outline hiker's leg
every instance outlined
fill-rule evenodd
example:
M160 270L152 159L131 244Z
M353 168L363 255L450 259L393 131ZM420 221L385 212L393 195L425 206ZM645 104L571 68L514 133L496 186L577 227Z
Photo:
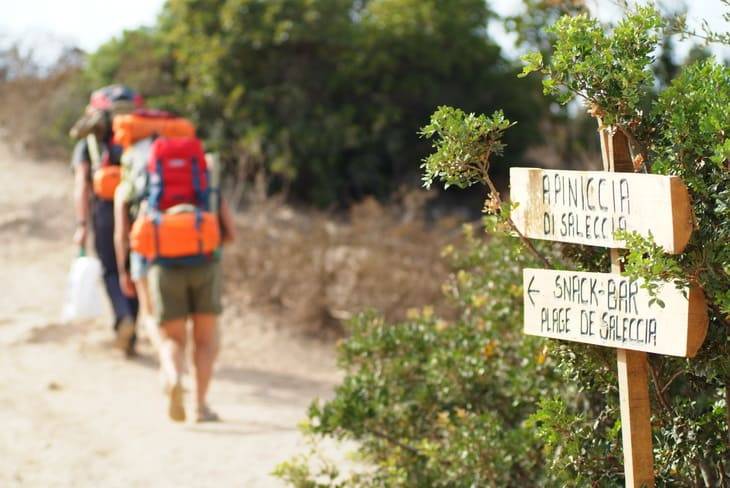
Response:
M221 287L220 272L220 264L217 260L203 265L189 269L188 280L190 286L193 323L193 334L195 347L193 356L196 368L197 398L199 411L203 411L206 406L206 397L213 370L213 366L217 355L219 337L217 332L216 317L221 311L220 291Z
M159 353L160 337L158 320L154 317L153 301L148 279L148 274L150 266L148 261L138 253L133 251L129 253L130 267L130 276L133 281L139 306L138 320L155 350Z
M184 368L184 359L186 336L186 317L161 322L161 343L160 347L161 369L165 378L166 388L169 401L168 406L168 414L171 420L179 422L186 420L183 395L182 379Z
M173 421L184 421L186 417L183 403L182 376L184 372L184 356L186 337L186 324L189 311L188 289L184 274L180 269L170 268L155 264L149 270L147 276L150 294L153 298L155 315L160 327L160 334L161 340L159 349L161 370L165 378L166 387L169 398L168 415Z
M160 344L160 332L158 322L154 315L152 301L148 281L145 276L134 281L135 286L139 303L139 316L138 320L155 350L159 352Z
M152 299L153 307L156 321L159 325L160 341L160 347L159 351L161 368L166 377L167 386L174 385L179 382L184 370L184 351L186 335L185 324L189 315L187 291L184 269L166 267L156 264L151 267L147 274L147 280L149 295Z
M166 380L167 386L172 387L181 383L184 367L184 356L186 341L186 318L179 318L160 323L160 365Z
M113 202L97 200L94 205L93 219L94 229L94 242L97 255L102 265L105 288L113 308L115 317L114 325L115 330L124 319L134 320L136 316L137 301L124 295L120 287L113 239L114 235Z
M194 345L193 356L195 367L196 380L197 404L199 409L206 406L206 398L214 367L214 363L217 356L218 350L217 317L211 314L195 314L193 317L193 333Z
M139 304L139 311L140 315L145 316L152 316L152 304L149 295L149 290L147 281L146 277L135 280L134 282Z

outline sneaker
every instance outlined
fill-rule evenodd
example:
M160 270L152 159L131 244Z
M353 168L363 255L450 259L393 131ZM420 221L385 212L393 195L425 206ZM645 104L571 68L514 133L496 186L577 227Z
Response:
M135 332L135 325L131 318L126 317L120 321L116 331L116 338L115 343L116 347L124 351L128 356L134 349L133 339Z
M182 386L178 383L171 387L168 392L169 397L168 414L171 420L178 422L185 422L186 416L184 407L183 390Z

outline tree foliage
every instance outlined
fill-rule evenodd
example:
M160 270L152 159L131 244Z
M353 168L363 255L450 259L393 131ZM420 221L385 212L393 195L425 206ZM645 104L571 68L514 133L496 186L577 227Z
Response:
M270 177L272 188L291 188L295 197L320 204L345 203L370 195L384 197L404 182L417 180L418 163L429 149L416 133L436 105L460 105L471 111L492 111L500 102L507 115L520 118L522 130L508 135L512 157L517 157L526 146L538 140L536 125L542 114L534 81L512 82L515 67L504 59L498 46L487 36L487 25L494 17L483 0L369 0L169 0L155 29L130 32L102 47L89 64L90 76L100 84L120 80L155 94L155 101L194 117L211 147L220 150L232 166L251 159L260 163ZM162 86L150 86L147 78L163 80ZM126 69L134 64L146 69Z
M423 136L430 139L436 138L434 144L437 150L425 159L423 165L425 186L430 187L435 180L442 180L446 187L453 185L463 188L484 180L489 171L490 156L501 156L504 150L504 145L501 141L504 133L512 124L501 111L495 112L490 118L484 115L466 114L459 109L444 106L439 108L431 118L431 123L420 130Z
M660 15L651 7L642 7L623 20L609 34L597 20L585 14L563 17L548 30L555 36L553 55L548 66L543 67L541 52L535 52L525 56L526 65L521 76L540 70L544 73L543 84L545 93L556 95L561 103L566 103L576 96L581 97L603 120L604 124L632 128L638 124L645 110L646 100L654 81L653 73L651 69L652 54L660 38L660 30L663 25Z
M172 70L172 61L169 51L160 43L154 28L140 28L133 30L128 30L104 44L88 57L85 75L87 84L92 89L112 83L121 83L133 87L147 98L148 103L164 107L173 104L164 99L173 95L178 88L174 82Z
M208 147L221 153L230 175L239 180L252 177L247 167L262 168L269 191L288 190L300 201L322 205L351 203L368 195L384 198L404 184L418 185L418 162L428 153L428 145L416 134L436 105L457 105L471 112L491 112L499 105L507 116L520 119L520 130L507 133L508 157L517 158L532 144L540 142L537 125L547 112L535 80L513 81L517 63L506 58L488 33L487 26L500 21L484 0L167 0L155 25L122 32L91 54L63 91L74 91L63 116L42 134L42 145L70 145L66 135L73 116L81 113L88 92L105 84L124 83L141 92L151 106L176 111L195 120ZM40 111L58 108L39 97L34 103ZM0 81L16 76L0 61ZM22 70L39 68L26 59Z

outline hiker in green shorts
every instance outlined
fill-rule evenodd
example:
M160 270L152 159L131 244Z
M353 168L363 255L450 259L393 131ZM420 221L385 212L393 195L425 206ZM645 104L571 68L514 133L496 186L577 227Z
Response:
M169 415L172 420L179 421L185 420L182 392L182 376L184 369L184 354L187 337L186 323L189 317L192 321L193 343L193 360L195 368L196 396L196 421L218 421L218 415L209 408L206 398L219 345L216 320L221 311L221 263L217 260L203 265L179 267L172 267L156 264L151 267L149 274L149 283L155 305L156 316L159 321L162 341L160 347L161 367L168 386L169 402Z
M161 336L160 351L160 366L165 379L169 396L169 415L172 420L185 421L183 401L182 377L184 370L184 360L187 337L187 320L192 320L193 350L193 361L195 369L196 397L196 422L218 421L219 417L208 405L206 398L219 346L219 334L217 328L217 317L221 312L222 274L220 256L215 256L211 262L187 266L170 266L158 263L153 264L148 273L148 283L154 306L154 312L159 324ZM233 242L233 217L225 201L221 200L220 218L223 243Z
M184 421L186 417L182 386L188 319L192 322L193 355L196 389L196 422L216 421L220 418L208 405L207 396L219 344L217 317L221 312L221 290L222 286L220 244L233 241L233 216L213 185L200 141L194 138L161 138L155 140L150 151L148 166L149 182L147 197L132 228L130 239L132 249L146 258L151 265L146 275L154 312L160 331L160 364L169 397L168 414L173 421Z

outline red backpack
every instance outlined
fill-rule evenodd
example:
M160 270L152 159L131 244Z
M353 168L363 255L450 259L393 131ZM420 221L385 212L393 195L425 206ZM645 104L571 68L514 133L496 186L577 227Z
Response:
M154 210L164 211L176 205L183 204L191 204L203 210L207 210L208 202L208 186L207 167L202 144L199 139L192 137L182 138L159 138L155 140L152 146L148 163L148 171L150 178L149 207Z

